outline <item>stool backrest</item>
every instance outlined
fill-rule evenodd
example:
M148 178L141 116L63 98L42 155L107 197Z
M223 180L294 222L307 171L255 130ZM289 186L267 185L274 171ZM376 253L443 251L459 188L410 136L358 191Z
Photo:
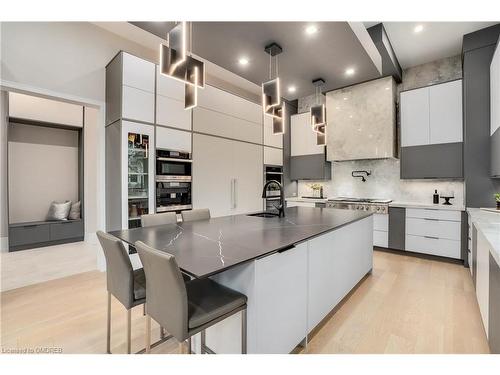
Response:
M132 307L134 300L134 294L133 296L134 287L133 268L126 249L123 244L119 239L104 232L98 230L97 235L105 256L106 264L107 290L116 298L128 309Z
M134 243L144 268L146 279L147 296L146 297L146 311L150 316L170 333L180 342L188 338L188 303L186 287L181 273L174 256L168 253L154 249L140 241Z
M202 220L206 220L210 219L210 210L206 208L204 209L198 209L182 211L181 213L182 219L185 222Z
M177 224L177 216L175 212L167 212L165 213L149 214L141 216L141 223L142 227L156 226L158 225Z

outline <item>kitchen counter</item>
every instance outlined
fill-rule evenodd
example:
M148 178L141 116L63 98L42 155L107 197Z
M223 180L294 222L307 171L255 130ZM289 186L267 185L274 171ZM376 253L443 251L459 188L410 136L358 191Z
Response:
M371 215L371 213L346 210L331 209L327 210L305 207L292 207L285 210L286 216L282 218L265 218L240 215L221 217L191 222L183 222L173 225L130 229L110 232L110 234L133 246L136 241L142 241L152 247L173 254L182 270L193 277L200 278L210 276L242 263L280 251L301 242L330 231L334 230Z
M328 199L329 198L313 198L295 197L289 197L284 199L287 201L298 202L322 203L326 203Z
M468 208L467 211L470 215L471 221L479 231L481 231L484 236L488 242L490 246L490 252L497 263L500 267L500 213L496 213L483 210L476 208Z
M450 211L465 211L465 207L463 206L454 205L432 204L428 203L410 202L394 201L389 204L390 207L418 208L427 209L452 210Z

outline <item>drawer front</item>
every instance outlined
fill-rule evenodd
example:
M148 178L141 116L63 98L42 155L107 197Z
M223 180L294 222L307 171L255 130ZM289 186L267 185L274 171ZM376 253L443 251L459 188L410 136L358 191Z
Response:
M409 251L427 254L440 256L452 258L456 259L460 259L461 255L460 248L460 241L451 240L438 238L432 238L420 236L416 236L407 234L406 237L406 250Z
M50 240L53 241L81 237L84 235L83 230L83 221L78 221L72 222L50 223Z
M406 217L417 218L424 218L445 220L461 222L461 211L441 210L435 209L406 208Z
M446 221L434 219L422 218L406 218L406 233L411 235L422 236L429 236L460 241L461 237L461 223L453 221Z
M388 231L389 215L387 214L373 214L374 222L374 230L383 231Z
M49 224L41 224L39 225L28 225L20 227L16 227L10 228L9 233L9 242L10 246L15 246L32 244L49 241Z
M384 231L373 230L373 245L375 246L388 248L388 232Z

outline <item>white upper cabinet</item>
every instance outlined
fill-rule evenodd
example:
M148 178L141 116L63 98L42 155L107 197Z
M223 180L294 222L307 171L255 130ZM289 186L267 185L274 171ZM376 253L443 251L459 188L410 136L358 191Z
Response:
M232 116L262 125L262 107L245 99L222 90L216 88L212 86L206 85L205 88L198 91L198 105L205 108Z
M310 122L310 116L309 112L300 114L294 115L291 116L290 133L291 131L291 156L323 154L325 149L325 145L317 146L316 132L313 132Z
M122 94L122 117L127 119L152 123L154 122L154 94L132 87L123 85Z
M428 145L430 140L429 99L429 87L403 92L401 94L401 126L402 130L401 137L401 143L402 147L423 145Z
M83 127L83 106L64 102L47 99L13 92L9 92L9 116L16 118L53 123L77 127Z
M462 113L462 80L458 80L443 84L429 87L430 123L430 144L436 144L462 142L463 138Z
M413 90L407 91L401 93L401 143L402 147L461 142L463 141L462 86L462 80L453 81Z
M277 134L273 134L273 120L271 116L264 116L264 137L263 142L265 146L269 146L274 147L283 148L283 135L281 134L275 135Z
M127 53L123 53L123 85L132 87L146 91L151 93L155 93L155 64L153 63Z
M178 151L187 152L191 153L192 148L191 145L191 132L189 132L167 128L161 127L156 127L156 147L158 148Z
M497 45L490 67L490 112L491 116L490 123L490 134L493 135L496 130L500 127L500 49Z
M157 94L162 96L171 98L180 101L184 102L184 83L180 81L167 76L160 73L159 67L157 67Z
M283 166L283 151L284 150L275 148L264 146L264 165L272 165Z
M159 125L163 125L182 129L187 130L191 130L192 126L191 125L192 109L186 110L184 107L184 102L173 99L159 95L157 95L156 112L156 123Z

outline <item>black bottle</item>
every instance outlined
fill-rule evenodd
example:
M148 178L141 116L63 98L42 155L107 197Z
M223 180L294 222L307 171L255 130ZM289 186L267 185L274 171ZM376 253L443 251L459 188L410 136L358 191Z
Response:
M435 193L433 195L433 203L435 204L439 204L439 193L438 195L437 190L435 190Z

